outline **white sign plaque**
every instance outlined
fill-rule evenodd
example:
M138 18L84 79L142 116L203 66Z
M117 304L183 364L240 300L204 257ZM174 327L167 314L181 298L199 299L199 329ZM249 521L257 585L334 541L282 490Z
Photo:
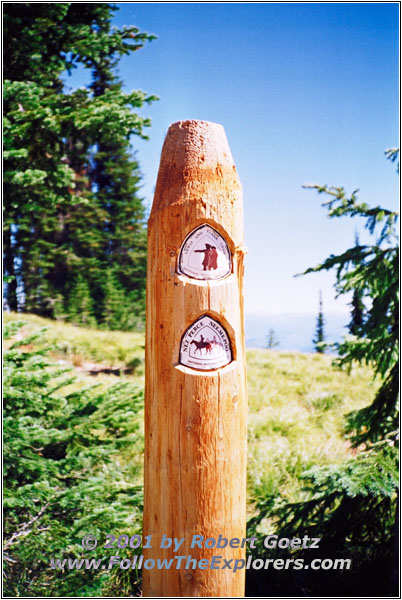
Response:
M212 370L217 369L228 364L232 361L232 352L229 337L225 329L214 319L208 315L204 315L192 324L187 330L183 336L180 347L180 363L189 367L200 370Z
M184 241L180 252L178 266L178 272L196 279L205 280L213 280L220 279L231 273L231 254L227 244L223 236L210 226L205 224L200 226L191 232Z

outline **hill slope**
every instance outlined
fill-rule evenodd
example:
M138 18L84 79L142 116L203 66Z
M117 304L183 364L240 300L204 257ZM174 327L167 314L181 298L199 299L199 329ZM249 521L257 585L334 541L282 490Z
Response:
M342 460L349 452L348 445L342 436L343 415L370 402L376 388L369 369L356 368L349 374L332 366L332 358L326 355L294 353L260 349L247 351L247 362L249 409L249 451L248 472L250 501L261 486L272 486L293 501L299 494L298 475L313 464L326 464ZM19 335L26 335L45 327L42 343L54 345L51 355L56 362L72 368L76 378L75 387L80 388L92 383L110 385L119 379L126 379L144 385L144 334L137 332L122 332L87 329L60 322L52 321L33 315L18 315L14 313L5 313L5 321L22 320L25 324Z

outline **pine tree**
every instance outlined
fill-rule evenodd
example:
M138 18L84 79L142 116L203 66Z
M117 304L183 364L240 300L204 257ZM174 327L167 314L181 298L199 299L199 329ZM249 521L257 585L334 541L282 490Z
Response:
M52 568L51 560L85 559L95 557L84 550L80 541L89 532L104 544L108 533L136 535L140 538L142 513L142 490L138 483L138 465L133 457L140 456L143 450L139 413L143 406L143 393L138 387L124 381L102 390L98 386L67 392L74 380L67 370L51 362L47 356L51 348L44 347L39 332L27 338L15 340L4 353L4 413L3 512L4 592L7 597L82 597L139 596L138 573L117 570ZM5 327L5 338L13 338L24 322L13 322ZM142 550L129 547L118 549L120 557L129 558Z
M325 353L324 345L325 339L324 326L325 324L324 319L323 308L322 293L320 289L319 296L319 310L317 318L315 335L313 339L314 348L317 353Z
M110 274L113 270L114 288L118 284L121 305L126 305L134 290L139 292L140 302L131 305L131 312L137 312L138 317L145 312L144 282L146 277L146 241L145 212L142 198L138 196L140 178L138 162L131 158L128 140L101 134L93 153L91 161L90 180L95 188L98 205L106 217L100 225L102 238L102 258L105 268ZM122 84L113 73L115 62L110 56L102 56L93 70L93 80L91 87L95 98L101 98L111 89L121 94ZM123 318L117 326L124 329L128 324ZM98 315L98 319L104 315Z
M277 338L276 334L273 328L271 327L268 333L267 337L266 348L271 349L275 348L275 347L279 346L279 342Z
M363 323L365 306L362 297L362 292L359 286L358 282L356 282L356 286L353 290L353 294L351 304L352 311L351 312L351 320L348 326L349 332L353 335L358 336L361 330ZM358 234L356 232L355 237L355 248L360 246Z
M75 324L88 327L92 327L96 325L96 321L94 315L94 307L88 284L85 278L79 273L72 285L67 304L67 316L68 320Z
M124 327L125 323L125 314L126 308L124 300L124 290L120 284L112 269L108 268L105 274L104 283L104 294L102 316L102 323L106 329L115 330Z
M138 115L137 109L156 98L140 91L124 92L111 73L120 57L137 50L153 37L133 27L111 28L110 21L115 9L112 5L101 3L7 3L4 7L4 137L4 257L7 303L11 310L29 311L52 317L63 312L59 307L61 295L66 311L70 289L78 273L85 273L96 315L100 319L102 301L101 282L104 269L112 264L124 264L118 278L126 290L136 290L141 301L145 294L144 208L138 194L139 171L137 162L130 158L129 136L136 135L146 139L144 131L151 121ZM94 84L68 93L64 90L62 75L81 64L92 74ZM108 187L101 189L93 152L102 152L103 147L104 172L108 171ZM110 71L99 95L98 74L109 67ZM106 193L113 191L109 199L105 202Z

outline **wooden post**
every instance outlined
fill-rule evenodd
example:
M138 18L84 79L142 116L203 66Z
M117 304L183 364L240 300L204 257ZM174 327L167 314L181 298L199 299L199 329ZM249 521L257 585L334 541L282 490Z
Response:
M246 517L246 393L242 287L244 249L241 187L222 125L201 121L182 121L170 125L163 148L153 205L148 226L148 252L145 417L145 466L143 596L214 597L244 596L245 569L222 568L225 559L244 560L246 548L224 547L224 539L245 538ZM151 560L173 559L170 569L157 567ZM215 555L223 558L213 564L216 568L205 568ZM195 535L203 536L202 549L195 545ZM179 548L169 544L169 539L183 540ZM220 535L220 547L216 547Z

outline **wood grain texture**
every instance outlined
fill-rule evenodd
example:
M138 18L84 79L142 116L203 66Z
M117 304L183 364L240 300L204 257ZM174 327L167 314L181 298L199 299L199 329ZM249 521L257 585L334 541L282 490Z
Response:
M144 558L172 558L179 555L210 559L214 554L229 559L245 558L245 549L207 549L189 548L194 534L217 539L220 534L228 539L245 537L246 509L246 393L243 301L243 224L241 187L222 126L202 121L182 121L171 125L163 147L154 201L148 225L147 323L146 334L145 448L144 535L152 535L152 549L144 550ZM234 574L231 570L176 569L175 565L169 570L143 570L143 596L227 597L244 595L244 569ZM192 230L204 223L211 225L225 238L232 253L232 273L220 281L202 281L189 278L175 272L182 242ZM234 358L230 364L214 371L197 371L179 364L179 348L182 335L195 320L206 313L222 323L230 338ZM162 534L186 540L178 552L159 548Z

